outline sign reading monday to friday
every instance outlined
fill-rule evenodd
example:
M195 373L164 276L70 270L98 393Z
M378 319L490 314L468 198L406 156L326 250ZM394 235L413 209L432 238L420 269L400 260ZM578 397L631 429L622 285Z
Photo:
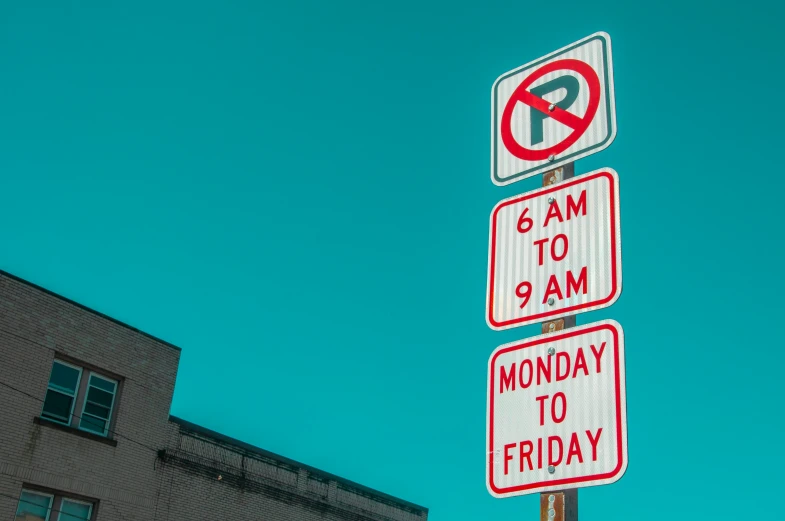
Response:
M489 359L486 482L491 495L505 497L570 488L609 484L621 478L627 467L627 444L623 330L615 321L603 321L500 346Z
M547 171L604 149L613 141L616 133L615 107L610 37L605 32L600 32L504 74L497 79L492 88L491 177L496 185L505 185Z
M488 288L486 321L492 329L501 330L554 319L571 314L599 309L612 305L618 298L622 289L620 219L618 188L618 176L615 171L606 168L501 201L492 211L490 222Z

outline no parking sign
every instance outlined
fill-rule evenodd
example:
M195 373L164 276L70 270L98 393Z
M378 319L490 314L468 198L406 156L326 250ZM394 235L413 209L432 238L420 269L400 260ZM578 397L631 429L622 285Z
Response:
M492 88L492 156L491 178L496 185L504 185L544 172L602 150L612 142L616 133L615 110L610 37L607 33L599 32L537 60L504 74L497 79Z
M499 77L492 87L491 176L494 183L501 186L545 172L542 188L504 199L491 212L486 318L491 329L500 330L542 322L543 335L497 347L489 360L486 483L491 494L500 498L540 492L540 520L561 521L578 518L576 488L614 483L623 476L627 465L627 438L623 332L618 322L607 321L576 327L566 324L566 317L608 307L617 300L622 290L619 176L609 167L573 177L574 168L558 169L608 147L617 134L610 36L601 31Z

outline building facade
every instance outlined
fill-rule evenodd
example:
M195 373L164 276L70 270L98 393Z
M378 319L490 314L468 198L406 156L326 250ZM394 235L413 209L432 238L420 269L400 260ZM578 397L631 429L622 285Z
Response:
M4 272L0 274L0 518L21 521L68 521L281 520L426 521L427 509L203 428L169 414L181 349Z

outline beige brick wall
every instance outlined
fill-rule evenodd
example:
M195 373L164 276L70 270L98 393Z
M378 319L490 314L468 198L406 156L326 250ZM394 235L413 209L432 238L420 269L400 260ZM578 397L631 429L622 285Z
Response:
M18 497L23 482L100 500L100 520L152 520L157 497L159 473L155 470L157 453L129 441L124 436L154 449L163 447L169 430L168 417L179 358L179 350L34 287L0 274L0 381L19 389L23 394L0 384L0 403L2 407L2 427L0 440L0 519L11 519L17 503L5 496ZM55 355L68 357L123 377L114 418L116 447L32 422L40 414L53 361Z
M97 521L172 521L184 519L287 520L348 519L358 521L419 521L427 519L427 510L323 472L224 437L178 420L168 420L180 353L177 348L4 273L0 274L0 519L12 519L22 486L31 485L98 500ZM115 446L33 422L40 414L54 356L65 357L122 377L113 427ZM158 451L164 449L167 457L160 459Z

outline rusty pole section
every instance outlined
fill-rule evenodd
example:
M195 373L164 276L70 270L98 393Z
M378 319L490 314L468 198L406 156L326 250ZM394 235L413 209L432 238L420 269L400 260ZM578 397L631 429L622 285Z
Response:
M540 521L578 521L578 489L567 489L557 492L541 493L540 504ZM554 170L543 173L543 186L549 186L570 178L574 177L574 161ZM576 326L576 316L572 315L563 318L542 323L542 333L546 334Z
M578 489L568 489L558 492L542 493L540 503L540 521L577 521L578 517Z

